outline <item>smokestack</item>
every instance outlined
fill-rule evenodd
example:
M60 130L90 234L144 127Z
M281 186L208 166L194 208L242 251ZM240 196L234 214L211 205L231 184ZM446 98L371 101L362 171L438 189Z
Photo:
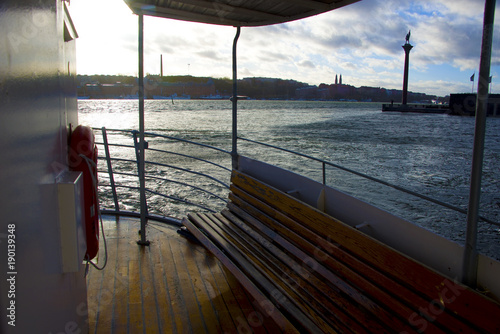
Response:
M163 77L163 66L162 53L160 56L160 76Z

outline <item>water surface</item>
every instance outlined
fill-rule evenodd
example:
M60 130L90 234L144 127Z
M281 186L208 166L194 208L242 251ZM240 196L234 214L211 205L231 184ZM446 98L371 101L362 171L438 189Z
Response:
M432 197L462 208L467 209L474 127L474 118L431 114L382 113L380 103L313 102L299 101L239 101L238 136L267 143L320 158ZM146 131L198 141L231 151L231 101L174 100L148 100L145 104ZM453 212L330 167L326 172L328 184L460 243L464 242L466 219L465 215ZM488 117L480 214L496 222L500 221L500 194L499 190L500 170L500 119ZM116 129L138 129L138 100L81 100L79 118L81 124ZM297 171L319 181L322 179L321 164L241 141L238 148L242 154ZM230 167L230 156L200 149L162 139L150 139L150 146L176 152L193 153ZM480 222L480 246L482 251L500 259L500 233L499 228ZM152 185L157 191L167 193L175 197L199 197L206 205L212 205L213 196L197 195L179 185L153 180ZM181 165L189 169L213 169L183 157L149 151L146 159ZM153 194L149 200L161 214L181 217L187 209L184 205L168 202ZM186 180L208 187L224 196L225 190L211 181L189 176ZM181 178L181 170L152 169L153 173L175 179ZM129 194L119 203L125 208L134 209L133 195ZM215 176L228 183L230 174L216 168ZM121 150L117 154L132 157L133 151ZM122 176L121 180L136 183L136 178ZM130 138L125 137L121 139L130 142ZM224 204L217 202L216 207ZM108 198L105 203L111 205Z

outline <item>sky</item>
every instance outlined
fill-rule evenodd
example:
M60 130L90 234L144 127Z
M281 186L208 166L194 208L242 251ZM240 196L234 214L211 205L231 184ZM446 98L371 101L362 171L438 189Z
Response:
M335 75L342 75L343 83L357 87L367 86L402 90L404 59L403 46L407 32L411 30L410 43L414 46L410 54L409 90L440 96L477 91L477 84L483 23L484 0L411 1L407 0L363 0L354 4L309 18L284 24L261 27L242 28L238 44L238 78L251 77L265 77L291 79L314 85L335 83ZM146 16L144 20L145 48L145 74L160 74L160 54L163 58L163 75L177 75L208 76L217 78L232 77L232 45L236 28L150 17ZM69 9L79 36L77 40L77 70L79 74L138 75L137 41L138 37L138 19L122 0L72 0ZM499 11L497 5L491 65L491 93L500 93L500 34ZM471 82L470 77L475 73L475 81Z

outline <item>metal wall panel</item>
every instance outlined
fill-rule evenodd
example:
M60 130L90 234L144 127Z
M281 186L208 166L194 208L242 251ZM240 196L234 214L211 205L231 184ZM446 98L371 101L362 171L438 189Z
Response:
M61 172L67 169L67 138L70 125L76 126L77 122L75 39L65 38L64 30L70 20L62 0L29 0L19 1L7 0L0 3L0 149L3 154L0 165L0 289L0 333L33 333L64 332L76 326L86 333L86 289L83 268L78 273L61 274L59 221L56 179ZM15 274L7 276L15 276L15 296L10 297L6 292L12 287L6 282L7 268L8 226L15 226ZM15 327L5 321L7 307L15 302Z

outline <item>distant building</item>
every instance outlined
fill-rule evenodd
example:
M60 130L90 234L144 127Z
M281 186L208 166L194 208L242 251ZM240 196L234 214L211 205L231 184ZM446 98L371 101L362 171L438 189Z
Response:
M466 93L464 94L450 94L450 99L449 103L450 109L450 114L454 115L471 116L475 116L477 95L478 94ZM489 94L488 101L487 112L487 116L500 116L500 94Z
M295 91L296 98L301 99L316 99L319 97L318 94L318 87L316 86L308 86L304 87L298 88Z

